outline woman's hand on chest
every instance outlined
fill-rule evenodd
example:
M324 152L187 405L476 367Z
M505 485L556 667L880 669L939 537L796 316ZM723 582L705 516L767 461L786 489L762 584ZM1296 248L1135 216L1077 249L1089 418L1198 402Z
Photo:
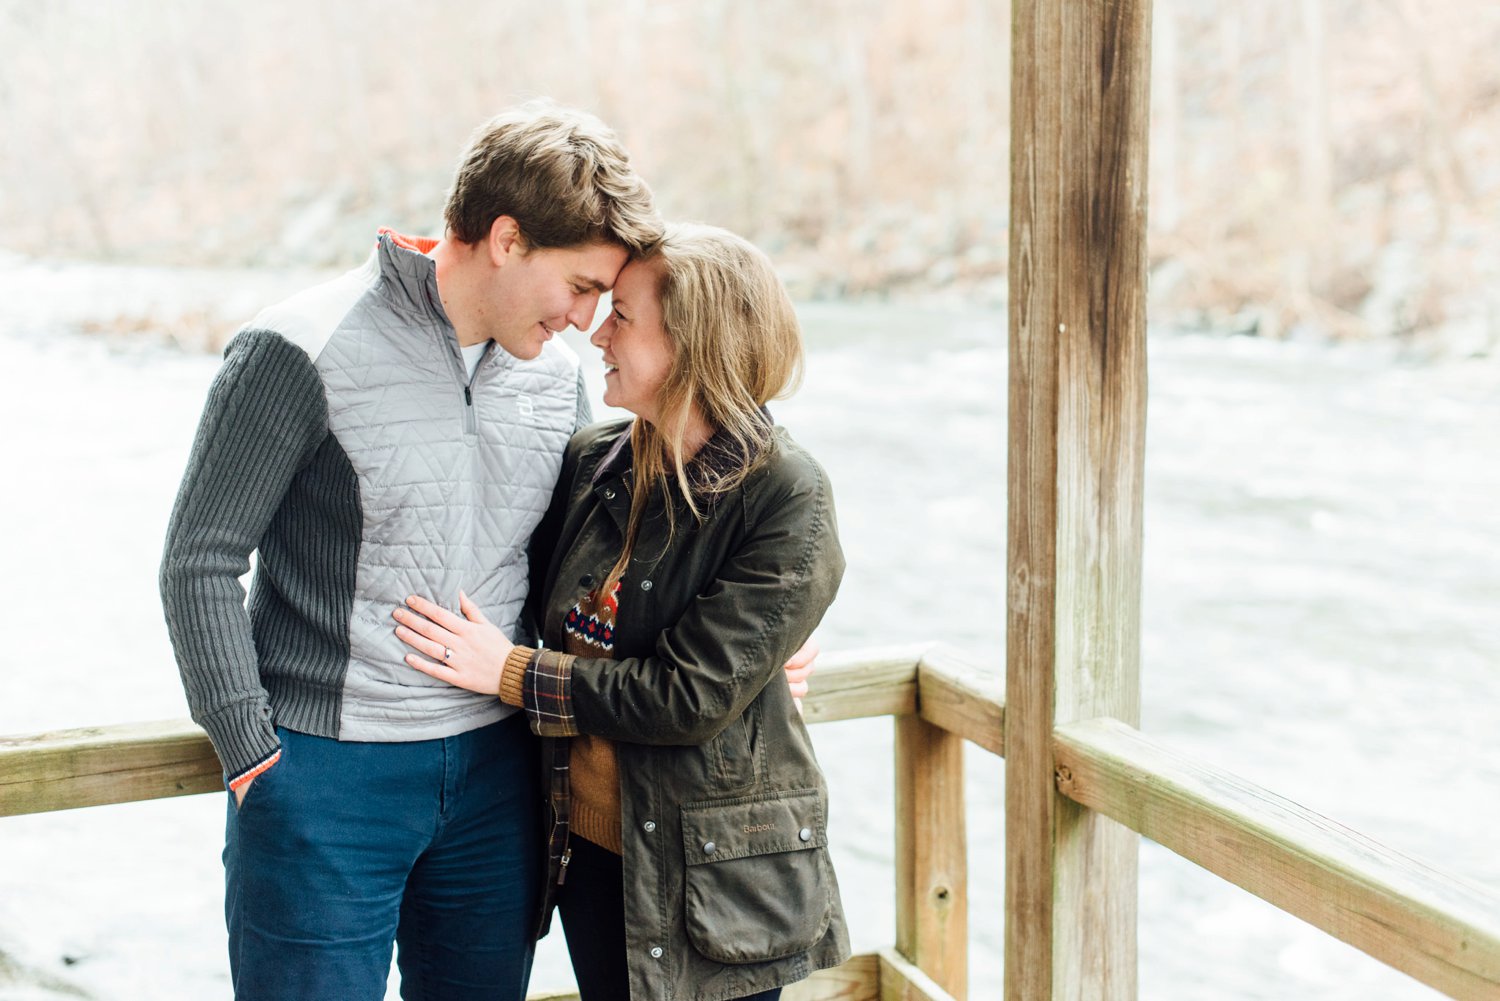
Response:
M392 616L399 623L395 631L398 638L415 651L404 658L408 665L441 681L481 694L498 695L503 666L514 644L486 618L478 606L460 591L462 617L420 596L409 596L405 606L393 611Z

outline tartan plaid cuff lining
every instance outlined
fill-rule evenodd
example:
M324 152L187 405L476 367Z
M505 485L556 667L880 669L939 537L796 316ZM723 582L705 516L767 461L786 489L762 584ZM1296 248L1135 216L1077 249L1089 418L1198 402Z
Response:
M543 649L530 652L523 680L523 705L530 718L534 733L546 737L575 737L579 732L574 714L571 695L572 667L576 658L571 655Z

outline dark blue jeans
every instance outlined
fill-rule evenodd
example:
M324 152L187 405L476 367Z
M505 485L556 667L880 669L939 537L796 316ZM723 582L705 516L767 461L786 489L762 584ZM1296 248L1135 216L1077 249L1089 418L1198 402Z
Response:
M283 749L278 763L257 778L238 809L230 795L224 857L231 970L237 1001L379 1001L384 997L394 941L404 997L410 1001L506 1001L523 999L530 972L541 864L534 742L520 713L502 722L454 737L406 743L341 742L279 729Z

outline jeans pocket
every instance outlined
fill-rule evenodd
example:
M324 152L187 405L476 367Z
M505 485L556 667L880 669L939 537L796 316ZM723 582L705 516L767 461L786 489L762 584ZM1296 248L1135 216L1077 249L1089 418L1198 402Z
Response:
M688 935L695 949L709 959L728 964L767 962L804 952L825 935L831 918L833 893L821 791L806 789L683 806L682 817L686 868L684 909Z
M236 802L236 814L242 813L251 806L252 801L259 801L269 795L269 780L272 776L282 772L286 768L287 751L284 741L277 757L272 764L253 778L246 789L244 797ZM231 789L231 796L235 795Z

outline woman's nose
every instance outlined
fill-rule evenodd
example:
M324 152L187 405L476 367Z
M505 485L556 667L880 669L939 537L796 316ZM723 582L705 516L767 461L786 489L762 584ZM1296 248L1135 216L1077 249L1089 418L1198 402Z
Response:
M601 349L605 348L612 333L614 322L612 314L590 335L590 343L594 346Z

